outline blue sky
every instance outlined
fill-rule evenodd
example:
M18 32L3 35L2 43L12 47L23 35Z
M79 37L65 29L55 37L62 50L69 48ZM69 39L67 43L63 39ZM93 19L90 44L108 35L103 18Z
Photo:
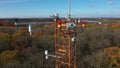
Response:
M50 17L48 16L52 15L56 13L59 13L61 17L65 17L63 16L67 15L68 11L68 0L0 0L0 18L7 18L18 17L22 18L31 17ZM120 17L120 0L72 0L72 7L71 9L72 17Z

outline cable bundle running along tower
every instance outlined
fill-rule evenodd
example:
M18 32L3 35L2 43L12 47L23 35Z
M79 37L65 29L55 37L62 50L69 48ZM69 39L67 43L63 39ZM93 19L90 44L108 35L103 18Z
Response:
M64 23L61 19L60 20L58 16L55 20L56 21L55 26L55 52L56 58L55 56L56 62L56 67L54 68L76 68L76 45L75 40L76 42L75 38L76 40L76 25L73 23L67 22L69 21L65 22Z

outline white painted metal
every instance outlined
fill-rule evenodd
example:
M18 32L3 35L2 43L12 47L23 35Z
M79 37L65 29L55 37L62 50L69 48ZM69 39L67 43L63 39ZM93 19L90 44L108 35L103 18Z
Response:
M75 42L76 38L77 37L73 37L71 38L72 42Z
M48 59L49 57L53 57L62 58L62 57L54 55L48 54L48 50L45 50L45 58Z
M21 25L28 25L28 30L30 34L31 36L32 34L32 25L35 24L51 24L55 22L18 22L20 23L15 22L15 24L16 26Z
M66 28L73 28L77 26L73 23L66 23Z

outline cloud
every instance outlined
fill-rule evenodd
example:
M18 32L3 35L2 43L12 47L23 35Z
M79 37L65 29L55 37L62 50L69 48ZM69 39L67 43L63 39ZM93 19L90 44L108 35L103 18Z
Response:
M114 3L114 1L110 0L106 3L109 5L113 5Z

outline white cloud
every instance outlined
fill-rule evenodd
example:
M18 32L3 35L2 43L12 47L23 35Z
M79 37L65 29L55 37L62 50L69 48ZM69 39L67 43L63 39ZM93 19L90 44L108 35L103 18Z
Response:
M106 3L109 5L113 5L114 3L114 1L110 0Z

